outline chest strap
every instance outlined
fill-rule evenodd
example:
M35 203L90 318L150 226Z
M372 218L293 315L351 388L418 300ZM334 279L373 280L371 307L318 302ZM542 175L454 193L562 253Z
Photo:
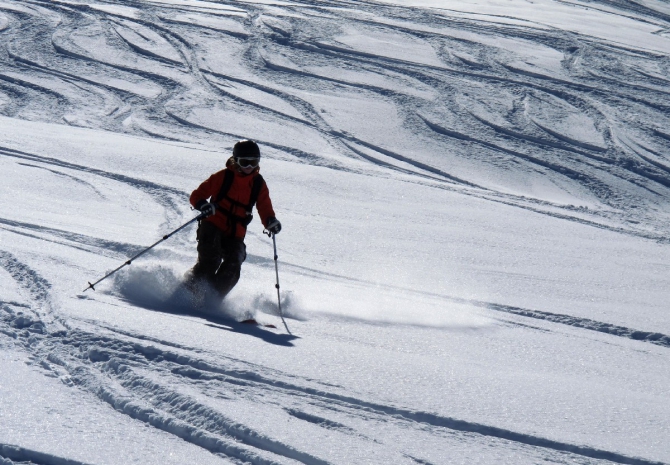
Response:
M261 190L265 182L263 178L260 174L256 174L253 181L251 192L248 204L244 204L229 197L228 194L232 186L235 174L229 167L224 173L224 179L220 189L214 199L214 203L218 207L217 210L228 216L229 222L236 223L240 223L246 228L253 218L252 210L256 203ZM241 208L246 212L245 216L236 215L232 212L233 207ZM230 209L221 208L219 203L225 199L230 203Z

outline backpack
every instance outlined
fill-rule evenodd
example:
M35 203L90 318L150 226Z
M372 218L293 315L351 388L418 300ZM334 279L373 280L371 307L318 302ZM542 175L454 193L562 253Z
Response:
M231 169L225 169L224 178L222 185L213 202L216 206L218 211L220 211L228 216L229 222L233 223L240 223L246 228L253 218L252 210L256 203L261 190L265 182L263 178L260 174L256 174L253 183L249 203L245 204L230 198L228 194L233 182L235 174ZM227 210L222 209L218 209L220 201L224 199L228 200L232 206L242 207L248 214L244 217L238 216ZM233 226L233 234L235 229Z

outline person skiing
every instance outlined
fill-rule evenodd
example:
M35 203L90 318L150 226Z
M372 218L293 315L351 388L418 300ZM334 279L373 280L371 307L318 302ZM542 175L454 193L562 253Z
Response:
M255 204L263 226L270 232L277 235L281 230L281 224L276 218L266 183L259 173L260 149L256 142L249 140L241 140L234 145L232 157L227 160L225 169L213 174L191 193L190 202L193 207L207 216L199 224L197 232L197 246L198 258L197 262L187 275L187 284L192 290L202 281L208 282L223 299L234 287L240 279L241 266L246 258L246 247L244 241L247 228L252 219L252 209Z

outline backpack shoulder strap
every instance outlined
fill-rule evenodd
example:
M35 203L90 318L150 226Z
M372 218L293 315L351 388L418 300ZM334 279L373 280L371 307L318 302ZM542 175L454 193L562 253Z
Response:
M252 187L250 199L248 206L247 211L251 211L256 203L261 190L265 183L264 179L261 174L257 174L254 180Z
M214 203L217 204L224 198L226 197L231 187L233 182L234 174L231 169L226 169L224 172L224 178L221 187L219 191L214 199Z

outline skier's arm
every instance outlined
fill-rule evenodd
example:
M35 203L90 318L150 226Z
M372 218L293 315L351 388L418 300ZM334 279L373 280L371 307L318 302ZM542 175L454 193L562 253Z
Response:
M211 175L208 179L201 183L197 189L193 191L190 197L190 203L194 208L199 209L208 202L208 199L216 194L218 188L220 188L223 176L223 171Z
M262 223L267 228L268 224L268 220L275 217L275 212L274 212L267 185L264 182L258 197L256 206Z

